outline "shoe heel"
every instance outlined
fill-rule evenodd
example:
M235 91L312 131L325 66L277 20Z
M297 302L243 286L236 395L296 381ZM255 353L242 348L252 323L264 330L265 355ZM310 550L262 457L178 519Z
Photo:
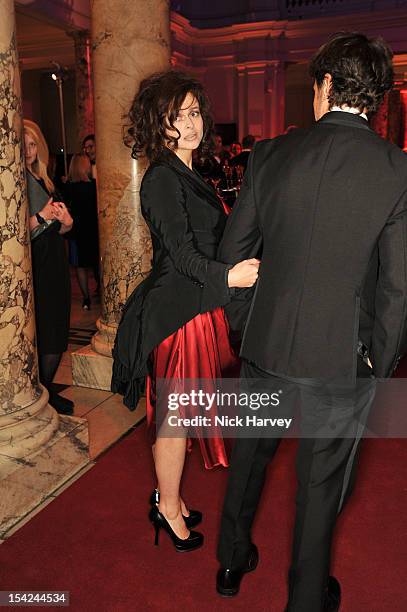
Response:
M179 538L175 533L164 516L161 514L156 505L155 505L150 509L149 518L153 524L155 529L155 545L158 546L159 534L161 527L168 534L172 541L177 552L188 552L200 547L203 543L203 536L201 533L192 531L189 534L188 538L184 539Z
M160 526L157 524L155 524L155 539L154 543L156 547L157 546L159 545L159 538Z

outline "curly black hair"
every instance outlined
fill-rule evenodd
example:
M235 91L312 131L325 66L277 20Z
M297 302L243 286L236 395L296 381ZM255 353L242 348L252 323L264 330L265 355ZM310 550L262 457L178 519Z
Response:
M310 76L314 79L318 87L322 84L325 74L329 74L333 77L329 98L330 107L347 105L361 110L365 109L369 112L375 112L383 100L385 93L392 88L394 77L392 62L393 53L384 40L380 37L370 39L361 33L353 32L341 32L336 34L322 46L311 60L309 67Z
M125 138L125 143L132 148L132 157L136 159L145 155L150 162L162 159L170 154L169 146L173 150L177 149L180 133L174 125L175 120L187 94L191 93L198 102L203 121L203 138L197 150L198 158L203 159L209 157L213 150L214 123L210 113L210 103L201 83L189 75L181 71L171 70L164 72L156 73L141 82L139 91L133 101L128 117L130 125ZM168 136L166 130L174 130L179 136Z

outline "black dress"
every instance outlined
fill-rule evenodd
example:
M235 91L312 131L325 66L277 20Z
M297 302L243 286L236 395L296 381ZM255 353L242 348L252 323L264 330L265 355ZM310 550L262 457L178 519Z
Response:
M61 225L58 221L53 223L41 234L32 241L31 246L36 325L38 350L38 354L58 354L67 350L69 332L71 293L69 268L65 251L65 242L63 236L59 234ZM43 180L36 179L44 191L49 195Z
M80 267L97 267L99 260L98 227L97 208L96 182L93 178L92 180L88 181L68 182L63 189L70 206L70 211L74 221L73 228L70 233L69 238L75 240L77 248L77 265Z
M112 391L124 394L124 403L131 409L135 408L149 372L149 357L154 348L196 316L223 306L229 302L231 293L227 283L227 272L233 266L215 261L217 248L226 222L226 214L212 187L207 184L200 175L190 169L174 154L169 151L168 158L158 163L151 164L143 179L141 189L141 210L151 232L153 247L152 271L149 276L137 286L125 304L113 352L113 366Z

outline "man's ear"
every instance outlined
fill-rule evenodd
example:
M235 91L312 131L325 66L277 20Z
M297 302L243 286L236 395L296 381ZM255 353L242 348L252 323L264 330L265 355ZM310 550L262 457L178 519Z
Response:
M324 76L323 84L324 90L324 96L328 99L331 93L332 87L332 75L328 73L327 72Z

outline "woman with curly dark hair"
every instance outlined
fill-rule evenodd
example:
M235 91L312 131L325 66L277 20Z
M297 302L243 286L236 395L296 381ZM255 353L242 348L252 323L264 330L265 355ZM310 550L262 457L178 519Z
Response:
M213 123L209 113L209 102L201 84L182 72L171 71L154 75L143 82L130 110L132 154L135 159L145 154L151 163L141 184L141 209L151 233L153 248L152 271L128 299L118 331L113 354L114 359L112 390L123 394L125 404L131 409L135 408L146 381L147 418L150 425L154 423L158 434L153 449L158 488L152 493L150 519L156 528L156 545L161 527L169 534L177 551L191 551L203 544L202 533L189 530L201 521L202 515L199 511L188 510L179 492L187 445L187 434L170 434L168 406L162 408L156 383L159 378L171 381L171 389L185 389L186 379L213 381L221 376L224 369L234 364L236 359L229 345L228 330L222 307L230 301L232 287L250 287L256 282L259 262L255 259L244 260L233 266L216 261L216 253L226 220L226 214L214 191L193 168L192 155L195 150L202 159L211 152ZM188 435L198 438L206 468L228 464L220 432L215 432L216 437L206 435L203 427L197 427ZM180 406L174 416L185 417L186 409ZM206 415L214 415L214 407Z

